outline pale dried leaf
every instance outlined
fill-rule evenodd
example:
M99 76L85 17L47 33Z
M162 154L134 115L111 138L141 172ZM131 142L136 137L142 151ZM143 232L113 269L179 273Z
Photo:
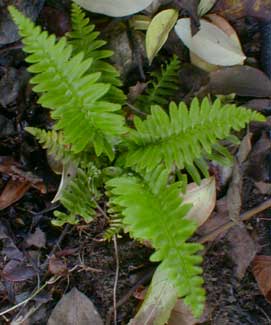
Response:
M183 203L192 203L193 207L190 210L186 216L186 218L193 220L197 222L198 226L200 226L208 219L212 212L215 206L216 202L216 193L215 178L211 177L207 179L203 179L200 185L198 185L195 183L188 184L186 193L183 198Z
M192 52L209 63L216 65L227 66L235 65L239 64L243 64L245 57L244 53L242 51L228 35L219 28L213 24L209 22L202 19L200 21L200 31L193 36L192 35L189 18L183 18L179 19L175 27L175 30L178 36L183 42L190 50Z
M106 15L116 17L120 17L130 15L143 10L149 6L154 0L98 0L100 1L94 0L75 0L74 2L78 3L82 7L89 11Z
M162 11L155 16L152 20L147 30L146 37L146 50L148 59L150 64L151 64L154 58L166 41L169 33L174 26L177 20L178 16L178 11L174 9L168 9Z
M34 232L27 237L26 242L27 247L31 247L32 246L39 248L45 247L46 241L46 236L44 232L38 227L37 227Z
M48 325L57 325L61 324L70 325L89 325L91 324L100 325L104 324L102 320L96 309L90 299L85 295L75 288L74 287L71 291L63 296L54 309L48 321Z
M205 15L208 11L212 9L212 8L216 2L218 0L200 0L198 7L198 15L201 16Z

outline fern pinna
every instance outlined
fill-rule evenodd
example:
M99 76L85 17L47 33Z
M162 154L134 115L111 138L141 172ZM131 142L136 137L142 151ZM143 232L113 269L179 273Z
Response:
M206 97L201 104L196 98L192 101L189 111L186 105L182 102L177 106L174 102L169 105L169 115L159 106L152 106L150 115L143 121L138 117L134 118L135 129L130 129L127 141L128 145L128 151L126 155L126 166L130 167L134 166L138 169L143 169L152 170L161 163L165 163L168 168L172 168L174 164L180 169L186 168L196 182L200 182L199 168L202 172L208 178L208 166L204 159L205 155L212 159L213 152L228 155L227 150L218 143L219 140L227 138L230 134L232 130L238 131L245 126L245 124L253 120L260 121L264 119L259 113L232 105L222 105L218 98L212 105Z
M24 51L29 54L26 59L30 64L29 71L36 75L31 80L34 85L34 91L41 93L38 103L51 110L52 116L56 121L52 131L44 131L32 128L28 129L50 153L67 163L71 160L77 167L77 175L63 191L60 200L69 212L56 212L57 219L53 222L59 226L67 222L74 224L78 222L80 215L87 222L91 221L96 214L96 208L101 196L100 192L106 187L111 212L114 216L116 230L123 226L133 237L150 241L155 251L150 259L160 263L159 267L168 275L168 281L178 289L179 294L192 309L195 315L200 315L205 297L202 282L200 263L202 259L197 254L202 245L187 242L197 227L192 221L184 218L190 206L182 204L181 193L184 189L183 182L169 182L169 174L176 170L186 169L196 181L200 182L201 174L208 177L208 167L206 159L228 159L229 153L218 141L229 137L232 130L239 130L252 120L262 121L263 117L258 113L231 105L222 105L219 100L211 104L207 98L200 104L198 100L193 100L189 110L183 102L178 105L171 103L167 114L160 106L153 106L146 119L134 118L135 129L127 127L123 116L120 112L124 95L118 88L121 84L115 69L104 61L111 53L100 49L105 43L96 39L98 35L78 6L73 5L72 17L73 29L68 39L62 38L57 42L55 35L50 36L17 11L14 7L10 7L10 13L19 27L20 34L23 38ZM152 104L165 104L168 100L167 96L175 89L178 60L174 58L162 74L163 83L153 87L153 92L149 91L143 101ZM118 170L117 175L103 176L92 166L91 160L99 161L99 168ZM111 163L117 153L116 167ZM97 159L103 154L103 159Z
M25 60L31 64L29 71L36 74L31 80L34 85L33 90L41 94L39 101L41 105L52 110L52 116L57 122L54 129L63 130L65 144L71 145L71 150L75 152L83 151L86 147L90 145L94 146L97 156L105 152L112 160L114 155L112 144L112 139L114 136L118 137L126 131L124 124L124 117L116 113L121 109L120 105L104 100L104 97L112 85L98 82L101 75L99 72L91 73L86 73L89 69L93 61L93 58L84 59L83 51L72 56L72 46L68 44L66 38L61 38L58 43L54 35L48 36L47 31L41 31L40 27L35 25L28 19L20 14L15 8L11 8L10 11L19 28L20 33L23 37L24 51L30 54Z
M151 106L156 104L163 106L168 105L169 101L175 97L176 92L179 87L179 81L178 74L180 67L180 61L175 55L165 66L161 68L161 72L157 72L155 71L151 73L151 80L148 85L146 90L143 94L138 97L135 103L135 106L143 110L148 112Z

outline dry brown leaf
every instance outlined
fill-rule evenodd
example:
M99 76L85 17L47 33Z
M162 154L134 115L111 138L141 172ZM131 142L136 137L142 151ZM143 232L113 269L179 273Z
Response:
M222 68L216 71L211 72L209 76L210 78L210 82L205 91L209 92L215 95L219 94L224 95L232 94L233 93L240 96L263 97L271 97L271 82L269 78L261 71L255 68L247 66L236 65L238 66L228 67Z
M46 241L46 236L44 232L38 227L37 227L34 232L27 237L26 242L27 247L31 247L32 246L39 248L45 247Z
M269 256L259 255L259 256L254 257L252 270L255 278L261 291L265 297L268 302L271 303L271 256Z
M228 253L235 265L235 271L234 269L235 274L238 279L242 279L243 278L248 267L254 258L257 252L257 248L255 243L249 234L247 230L243 224L240 224L231 229L227 235L227 239L231 247Z
M220 14L232 20L247 16L251 16L262 19L266 20L270 20L271 12L271 1L267 0L218 0L215 6L212 11Z
M31 186L31 184L27 181L21 182L15 181L17 180L10 179L6 185L0 196L0 209L4 209L21 199Z
M50 256L48 268L49 272L55 275L63 275L67 274L68 270L66 263L60 258L57 257L53 255L51 258Z
M54 309L48 321L48 325L58 325L62 324L69 325L102 325L103 321L97 311L90 299L85 295L75 288L74 287L71 291L63 296Z

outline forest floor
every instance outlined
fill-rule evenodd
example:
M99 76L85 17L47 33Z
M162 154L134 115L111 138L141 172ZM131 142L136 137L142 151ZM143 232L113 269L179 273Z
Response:
M0 324L46 324L54 308L63 295L75 287L90 298L104 321L108 324L113 323L113 307L114 285L116 285L117 313L117 324L126 324L135 314L144 296L144 289L148 286L155 267L149 260L151 249L131 239L125 234L112 241L104 241L100 239L109 222L98 210L96 220L89 224L69 225L59 228L52 226L53 210L60 204L51 202L58 188L60 177L53 172L48 163L46 154L30 134L24 131L25 126L38 125L46 128L53 123L48 112L37 104L37 96L32 92L21 43L6 11L7 5L14 4L24 10L46 29L61 36L69 30L69 1L50 1L9 0L0 2L0 194L0 275ZM271 209L260 209L245 221L234 221L229 229L222 231L223 225L228 222L229 189L235 181L232 171L214 166L213 171L217 179L217 201L215 210L195 236L195 240L204 240L205 244L203 269L207 296L205 315L198 323L220 325L271 324L271 272ZM97 15L92 15L94 21L113 50L119 54L113 58L121 72L125 89L147 81L151 70L159 69L160 65L175 53L181 58L180 87L176 98L189 102L194 95L198 95L210 76L190 63L187 49L171 33L168 41L150 69L144 52L143 33L137 31L134 36L127 26L120 36L116 27L119 21ZM233 91L237 94L236 101L263 112L267 117L267 122L252 124L248 131L250 148L246 159L241 168L241 180L238 184L242 203L239 213L246 213L271 198L271 133L269 116L271 112L271 93L264 93L271 89L268 79L260 85L256 74L246 80L239 79ZM237 33L247 58L247 64L254 67L260 74L263 64L260 57L261 45L261 23L258 16L242 14L231 15L230 8L217 10L229 20ZM166 6L160 1L162 8L173 7L169 0ZM116 284L116 265L120 268ZM123 45L126 56L120 50ZM212 232L219 228L218 235Z

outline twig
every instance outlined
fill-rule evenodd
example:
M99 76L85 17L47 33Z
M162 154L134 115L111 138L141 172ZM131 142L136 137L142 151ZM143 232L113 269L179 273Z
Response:
M118 308L124 304L132 295L137 288L144 284L145 284L150 281L152 277L155 270L156 269L152 269L146 273L142 278L138 280L126 294L117 302L116 307L117 308ZM111 317L112 319L113 309L115 309L111 307L108 312L106 317L106 321L105 323L106 325L110 325Z
M222 233L226 231L235 225L236 225L236 221L231 220L225 223L208 234L199 239L200 244L201 243L205 243L209 241L211 241ZM268 200L253 208L248 211L245 212L240 215L240 222L242 222L248 220L257 214L269 208L271 208L271 199L268 199Z
M58 276L60 277L53 277L51 278L47 281L39 288L33 292L33 294L29 296L29 297L17 304L1 312L0 311L0 316L2 316L16 309L21 306L26 304L27 303L40 293L48 284L50 284L54 283L60 279L62 277Z
M113 292L113 302L114 320L114 325L117 325L117 299L116 301L117 288L119 273L119 260L118 249L116 235L114 235L113 238L115 254L116 264L115 278Z
M145 112L141 111L136 107L130 103L128 102L124 103L133 111L138 114L143 115L141 116L146 116L147 114Z
M68 232L70 228L70 225L68 224L66 224L61 234L56 243L49 254L44 262L41 267L43 268L41 269L45 269L49 263L49 260L51 256L52 258L52 254L53 256L56 250L60 245L62 241Z

